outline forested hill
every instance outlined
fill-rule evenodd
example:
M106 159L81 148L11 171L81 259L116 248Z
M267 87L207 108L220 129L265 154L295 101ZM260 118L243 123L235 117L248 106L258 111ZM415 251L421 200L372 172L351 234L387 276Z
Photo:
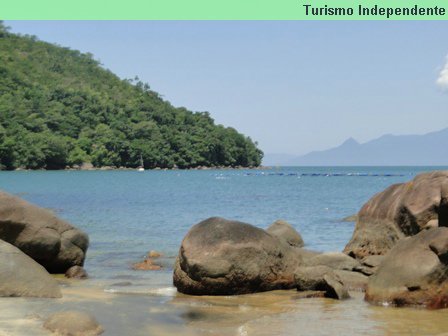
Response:
M207 112L194 113L184 108L176 108L163 99L146 84L138 81L122 80L109 71L102 68L92 55L43 42L34 37L11 34L0 21L0 169L26 168L31 169L61 169L90 161L94 166L138 167L142 156L145 168L169 168L174 167L185 168L201 166L259 166L263 154L252 140L233 129L216 124Z

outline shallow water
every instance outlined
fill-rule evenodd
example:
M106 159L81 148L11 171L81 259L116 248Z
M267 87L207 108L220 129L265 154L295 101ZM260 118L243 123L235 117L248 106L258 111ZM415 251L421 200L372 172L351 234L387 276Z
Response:
M244 336L251 335L439 335L448 331L447 310L431 311L407 308L376 307L363 302L362 293L351 292L352 298L346 301L317 298L307 299L298 299L295 290L275 291L250 295L221 297L193 297L175 293L171 288L158 293L142 292L132 295L105 292L99 284L77 283L63 289L63 299L55 300L11 298L0 298L0 308L2 312L0 319L1 335L48 335L42 327L45 317L56 311L75 309L92 313L106 329L105 335L159 335L163 336L188 335Z
M344 302L321 299L297 299L296 291L280 291L232 297L192 297L176 293L171 283L172 265L182 238L193 224L208 217L219 216L248 222L263 228L279 218L287 219L302 235L308 248L323 251L341 250L350 238L355 224L340 221L355 212L374 194L391 184L411 179L417 172L435 169L430 167L408 168L395 167L369 168L338 167L334 168L286 168L262 171L229 170L187 171L122 171L0 172L0 188L54 211L88 233L91 241L86 262L86 268L91 277L85 281L68 281L61 279L64 297L59 300L0 298L0 335L46 335L41 321L52 312L67 309L80 309L92 312L106 329L105 335L358 335L435 335L448 331L448 310L434 311L373 307L364 302L360 293L351 293L355 297ZM161 271L133 271L131 264L141 260L149 250L157 250L165 255L160 261L165 268Z

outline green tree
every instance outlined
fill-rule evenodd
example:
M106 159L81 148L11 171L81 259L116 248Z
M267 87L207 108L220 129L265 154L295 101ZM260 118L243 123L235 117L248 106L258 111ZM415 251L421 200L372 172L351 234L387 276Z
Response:
M121 80L109 71L102 68L92 55L42 42L35 37L12 34L0 21L0 169L28 168L33 169L60 169L90 161L96 166L117 166L138 167L141 157L146 168L173 167L189 168L201 165L210 166L256 166L261 163L262 153L251 139L230 128L216 125L208 112L192 112L185 108L176 108L140 80Z

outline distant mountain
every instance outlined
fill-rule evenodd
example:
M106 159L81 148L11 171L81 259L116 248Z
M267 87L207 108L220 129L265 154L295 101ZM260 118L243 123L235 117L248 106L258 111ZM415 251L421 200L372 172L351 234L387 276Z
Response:
M362 144L351 138L350 138L337 147L322 151L316 151L291 159L286 165L297 166L295 165L316 166L353 166L357 165L361 166L414 165L418 166L431 165L448 165L448 128L442 130L422 135L404 135L398 136L389 134Z

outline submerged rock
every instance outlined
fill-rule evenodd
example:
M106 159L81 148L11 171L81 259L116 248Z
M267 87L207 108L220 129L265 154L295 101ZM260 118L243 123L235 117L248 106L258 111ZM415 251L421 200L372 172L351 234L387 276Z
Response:
M149 253L148 251L147 258L158 258L162 256L163 255L159 252L154 250L151 250Z
M68 268L75 265L82 266L84 262L86 251L88 247L88 236L65 221L58 218L50 211L31 204L19 198L0 191L0 239L8 242L17 247L36 261L45 267L50 273L65 273Z
M294 272L301 259L298 249L292 247L266 231L245 223L214 217L201 222L192 227L182 242L174 269L173 281L179 292L196 295L226 295L252 293L276 289L290 289L295 287L294 278Z
M300 234L287 222L283 220L277 220L266 229L267 232L281 240L292 246L297 247L304 247L304 242Z
M53 314L45 321L43 327L59 335L66 336L94 336L102 334L104 330L99 324L95 318L89 314L84 312L74 311L66 311Z
M57 298L62 297L59 287L55 279L40 265L13 245L0 240L0 296L7 297L34 297Z
M132 267L135 270L161 270L162 268L162 266L155 263L154 262L151 258L147 258L143 261L138 263L134 263Z
M398 306L422 306L430 308L448 308L448 228L439 228L432 228L421 232L414 236L400 240L390 252L385 256L376 273L369 278L365 297L367 301L377 304L388 304Z
M384 255L401 239L405 237L415 235L425 228L441 226L448 226L448 171L438 171L418 175L410 182L392 185L384 191L377 194L366 203L359 212L355 230L351 239L345 248L343 252L360 259L369 255Z

